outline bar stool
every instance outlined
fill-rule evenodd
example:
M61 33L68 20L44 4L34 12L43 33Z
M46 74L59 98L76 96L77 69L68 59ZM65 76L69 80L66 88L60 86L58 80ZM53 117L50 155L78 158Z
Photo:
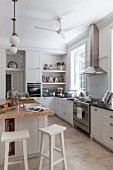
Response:
M8 162L9 147L9 143L11 142L22 141L23 145L24 161L25 170L28 170L28 166L27 155L27 146L26 139L29 138L30 138L29 131L27 130L23 130L19 131L15 131L7 132L3 132L1 137L1 141L5 142L5 155L4 166L4 170L8 170L8 165L11 165L17 163L21 163L17 161L13 162Z
M41 133L41 142L40 151L40 155L39 170L43 169L42 168L42 162L44 158L50 159L49 160L49 170L53 170L53 167L57 164L63 161L64 163L64 169L67 170L67 165L65 152L64 143L64 130L66 130L66 127L65 127L55 124L52 125L44 128L39 129L39 130ZM49 155L44 154L45 137L45 136L47 135L49 138ZM54 138L55 140L55 135L56 135L59 134L60 136L60 138L61 150L55 147L55 143ZM53 151L55 150L61 153L62 155L62 156L59 160L53 161Z

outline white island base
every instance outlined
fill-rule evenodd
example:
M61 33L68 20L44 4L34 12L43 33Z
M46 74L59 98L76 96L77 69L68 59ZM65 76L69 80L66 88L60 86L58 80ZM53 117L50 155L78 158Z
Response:
M14 119L14 121L15 131L20 130L28 129L28 130L30 134L30 138L28 139L27 140L27 148L28 158L37 157L39 153L40 139L40 134L38 130L40 128L42 128L48 126L48 116L35 116L33 117L17 118ZM21 160L23 156L22 143L23 142L15 142L15 154L13 156L9 156L9 160ZM3 165L4 159L4 142L1 142L0 140L0 165ZM0 121L0 137L1 139L2 132L5 131L5 119L1 120Z

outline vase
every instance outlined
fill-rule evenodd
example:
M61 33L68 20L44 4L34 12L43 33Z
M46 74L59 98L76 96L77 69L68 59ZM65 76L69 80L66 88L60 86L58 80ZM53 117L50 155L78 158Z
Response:
M64 66L62 65L60 65L59 68L60 70L64 70Z

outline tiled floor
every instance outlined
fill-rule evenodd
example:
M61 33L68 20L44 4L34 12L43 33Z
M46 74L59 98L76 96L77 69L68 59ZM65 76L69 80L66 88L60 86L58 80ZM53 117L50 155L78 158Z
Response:
M55 116L51 116L50 118L49 116L49 125L53 124L54 123L67 127L67 129L65 132L65 142L66 154L67 160L68 170L113 170L113 153L96 142L95 141L91 141L89 137L86 134L79 130L74 129L74 128L67 123ZM38 162L38 158L34 159L29 159L29 170L37 170ZM24 170L24 168L23 164L19 164L17 165L13 165L9 166L9 170ZM41 170L49 170L48 164L48 160L44 160L43 167L43 169ZM63 170L63 166L61 162L60 164L56 165L54 169L55 170ZM59 145L59 141L57 136L57 145ZM59 155L58 156L55 152L55 157L58 157ZM3 170L3 167L0 167L0 170Z

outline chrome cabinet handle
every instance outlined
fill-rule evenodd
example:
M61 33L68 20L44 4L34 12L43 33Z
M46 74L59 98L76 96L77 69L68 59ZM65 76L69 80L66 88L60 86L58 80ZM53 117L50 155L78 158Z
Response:
M113 116L110 116L110 118L113 118Z
M96 111L97 111L97 109L93 109Z
M113 140L113 137L110 137L111 140Z
M110 123L110 126L113 126L113 123Z
M63 113L64 115L66 114L64 113Z

